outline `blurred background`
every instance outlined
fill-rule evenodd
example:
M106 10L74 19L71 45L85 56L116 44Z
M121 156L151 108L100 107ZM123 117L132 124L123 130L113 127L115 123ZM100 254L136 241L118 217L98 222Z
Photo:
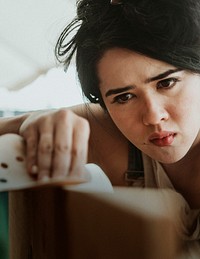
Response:
M73 63L67 73L65 73L56 60L54 54L54 48L59 35L65 26L75 15L75 0L19 0L15 1L11 0L0 0L0 116L13 116L27 111L65 107L84 102ZM8 213L8 193L0 193L0 259L9 259Z

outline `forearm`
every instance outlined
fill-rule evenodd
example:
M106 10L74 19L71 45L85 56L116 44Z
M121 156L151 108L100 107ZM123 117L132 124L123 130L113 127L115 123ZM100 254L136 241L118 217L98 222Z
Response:
M41 115L46 115L50 112L53 112L54 109L50 109L52 110L41 110L33 112L28 112L21 115L9 117L1 117L0 120L0 135L11 133L19 134L21 129L20 128L24 121L28 119L25 126L26 128L26 125L31 123L32 119L34 121L35 119ZM72 108L67 108L71 110L75 109L75 113L76 113L82 117L86 117L85 113L84 115L81 113L84 113L81 105L76 107L75 106ZM56 109L55 110L56 112ZM29 117L31 118L28 118ZM23 127L24 129L24 126Z
M0 135L2 135L8 133L14 133L19 134L19 130L21 125L26 118L30 115L30 113L26 113L18 116L9 117L3 118L5 117L0 118Z

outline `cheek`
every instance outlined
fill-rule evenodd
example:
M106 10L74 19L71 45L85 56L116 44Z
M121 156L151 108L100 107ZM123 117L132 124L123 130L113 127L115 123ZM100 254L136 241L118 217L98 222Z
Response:
M200 119L199 113L200 111L200 95L198 92L197 94L189 95L189 94L183 98L177 99L173 109L174 109L173 116L176 116L174 117L179 118L180 121L184 121L184 123L192 125L192 124L189 123L199 123ZM195 99L194 97L195 95Z
M176 100L176 104L174 104L174 110L170 115L172 123L178 126L178 127L183 137L184 135L183 141L186 146L189 142L189 146L192 143L197 136L200 129L200 115L199 117L200 109L200 95L199 91L194 91L196 92L188 92L186 96L185 94L184 97Z
M113 121L118 128L126 138L132 141L139 136L139 132L142 132L143 128L141 123L139 123L139 114L134 112L133 108L131 111L126 109L125 105L124 108L120 109L109 109L108 107L108 111Z

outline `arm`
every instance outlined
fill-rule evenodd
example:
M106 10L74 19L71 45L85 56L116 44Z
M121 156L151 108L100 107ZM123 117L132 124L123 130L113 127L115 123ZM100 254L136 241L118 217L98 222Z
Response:
M7 118L0 118L0 135L11 133L20 134L24 139L26 144L27 170L30 174L33 174L40 179L47 176L59 177L64 176L63 171L66 174L77 172L82 173L83 169L83 164L85 164L87 160L87 154L89 133L90 131L88 121L72 112L73 109L61 109L57 110L40 111L28 113L18 116ZM75 107L77 114L80 109L81 116L84 116L83 107Z
M29 117L30 113L27 113L22 115L9 118L0 118L0 135L6 134L8 133L12 133L19 134L19 130L23 122Z
M27 166L27 170L30 174L34 174L40 179L47 176L62 177L68 174L82 174L84 170L83 165L88 162L98 164L109 177L113 184L121 185L123 180L122 173L126 170L127 164L127 143L125 139L113 123L108 114L105 113L99 105L80 105L65 109L42 111L29 113L11 118L4 118L0 119L0 134L13 133L20 134L25 140L26 144Z

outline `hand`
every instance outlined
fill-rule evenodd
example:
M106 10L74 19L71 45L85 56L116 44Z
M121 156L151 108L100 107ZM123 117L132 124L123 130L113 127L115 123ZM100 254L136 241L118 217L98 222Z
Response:
M84 166L87 162L88 148L88 143L90 130L88 121L84 118L80 117L68 109L60 109L60 110L32 113L22 124L19 131L20 135L24 137L26 143L27 163L27 169L30 174L37 175L39 180L49 178L47 177L60 178L64 177L67 175L81 175L84 170Z

